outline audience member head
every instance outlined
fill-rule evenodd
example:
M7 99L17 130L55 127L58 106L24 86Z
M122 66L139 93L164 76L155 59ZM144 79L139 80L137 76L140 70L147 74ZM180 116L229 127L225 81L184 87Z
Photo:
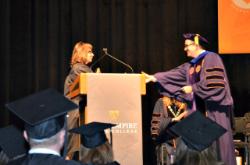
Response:
M6 104L7 108L25 122L24 136L27 140L31 148L49 148L59 152L63 146L64 142L65 134L65 129L66 113L71 110L74 110L78 106L53 89L48 89L43 91L42 91L13 102Z
M75 133L81 134L82 142L80 157L82 163L83 163L106 164L111 163L114 161L113 154L113 152L111 144L109 143L105 133L104 130L112 127L116 125L113 124L96 122L95 122L90 123L85 125L80 126L82 127L71 129L70 132Z
M112 147L108 141L106 141L106 142L96 147L92 148L88 148L83 145L81 145L80 160L83 163L90 163L90 162L95 164L105 164L110 163L114 161L114 159Z
M198 151L190 148L180 139L178 139L176 152L176 156L174 165L188 165L192 164L199 165L224 165L226 164L218 160L218 156L215 151L217 151L216 150L215 146L210 146L207 148L201 151Z
M176 156L175 165L185 165L193 164L200 165L221 164L223 163L218 161L216 153L216 149L213 145L213 142L216 140L227 131L222 127L210 119L206 117L202 114L197 111L188 116L178 123L177 123L170 128L173 132L181 137L178 140L176 150Z
M25 139L23 138L21 130L12 125L7 126L2 128L0 128L0 165L3 165L23 157L26 155L27 151L27 147L25 141Z

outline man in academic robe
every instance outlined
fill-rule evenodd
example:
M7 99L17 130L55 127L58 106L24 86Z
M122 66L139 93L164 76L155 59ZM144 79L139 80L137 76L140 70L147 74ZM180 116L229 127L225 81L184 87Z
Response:
M205 50L205 46L209 43L205 38L198 34L187 33L183 35L185 40L184 51L186 51L188 57L192 58L192 60L181 65L171 70L164 72L160 72L153 75L146 75L146 82L157 82L160 88L160 93L163 95L168 95L170 94L175 95L178 93L177 97L182 96L181 98L186 102L188 106L189 114L197 110L204 112L206 116L225 128L227 132L217 140L217 148L218 158L228 165L235 165L236 163L234 151L234 146L232 133L233 109L233 100L231 95L230 88L225 68L223 64L222 60L218 54Z

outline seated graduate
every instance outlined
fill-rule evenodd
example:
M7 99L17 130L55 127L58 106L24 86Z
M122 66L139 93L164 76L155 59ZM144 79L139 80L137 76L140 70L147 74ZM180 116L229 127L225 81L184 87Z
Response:
M11 125L1 128L0 128L0 165L12 164L12 165L21 163L20 162L20 160L22 160L28 151L28 149L26 145L24 137L23 138L22 133L19 129L12 125Z
M20 162L20 165L72 165L77 165L82 164L78 162L66 160L61 156L60 152L65 145L66 130L66 113L71 110L77 109L77 105L72 102L62 95L53 89L48 89L31 95L19 100L6 104L6 107L12 112L25 122L24 129L24 136L30 146L30 149L26 157L23 162Z
M189 165L193 164L198 165L226 165L225 163L218 160L215 141L227 131L225 129L210 119L206 117L202 114L200 112L196 111L171 127L170 130L177 135L181 136L178 140L176 150L176 156L174 165Z
M186 113L185 106L185 104L173 98L164 96L158 99L155 104L152 116L151 125L151 134L155 147L155 152L157 159L157 163L160 164L164 164L168 165L172 163L172 155L176 154L175 153L176 143L175 137L176 139L176 135L170 131L169 132L169 128L184 117L184 113Z
M119 165L119 163L115 161L114 160L113 151L111 143L109 143L105 133L104 130L110 128L110 134L111 132L111 127L115 126L115 124L96 122L92 122L87 124L83 125L78 128L71 129L70 132L74 133L81 134L81 142L80 157L80 161L83 163L93 163L97 165ZM112 138L112 134L111 135L111 140Z
M156 145L163 143L174 138L174 134L173 136L169 136L171 132L166 133L167 130L168 132L168 128L185 117L188 112L187 112L185 103L179 101L174 99L174 98L164 96L164 97L158 99L155 104L152 116L151 125L151 135Z

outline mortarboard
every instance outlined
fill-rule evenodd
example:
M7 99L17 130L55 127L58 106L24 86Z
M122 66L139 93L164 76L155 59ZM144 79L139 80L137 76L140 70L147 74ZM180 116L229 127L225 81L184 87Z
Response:
M107 165L119 165L121 164L116 161L114 161L114 162L106 164Z
M6 104L6 106L10 111L16 115L25 122L25 128L27 132L29 137L35 139L41 139L48 138L54 135L60 131L64 127L65 123L65 117L67 112L75 109L78 106L72 102L65 97L54 89L50 88L50 89L45 90L31 95L16 101Z
M88 148L93 148L103 144L107 141L107 138L105 133L104 130L112 127L116 125L115 124L107 123L96 122L92 122L81 126L78 128L74 128L68 131L74 133L81 134L82 140L83 145Z
M201 151L209 147L212 143L226 132L226 129L225 129L210 119L204 116L200 112L196 111L191 114L190 115L174 125L170 128L173 132L180 136L181 138L188 147L189 148L194 150Z
M21 157L26 155L28 149L26 145L25 140L22 134L21 130L12 125L2 128L0 128L0 147L5 154L7 155L8 159L13 160Z
M187 33L183 34L183 36L186 40L187 39L191 40L195 42L195 44L203 46L205 46L209 43L207 39L198 34L192 33Z

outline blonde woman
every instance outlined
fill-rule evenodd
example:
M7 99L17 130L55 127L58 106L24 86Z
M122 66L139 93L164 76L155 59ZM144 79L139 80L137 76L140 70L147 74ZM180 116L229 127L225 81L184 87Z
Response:
M91 63L94 56L93 51L92 52L93 47L90 43L86 43L81 41L75 44L72 54L71 61L70 66L71 64L71 69L67 77L66 78L64 86L64 94L67 95L69 91L69 87L79 75L81 73L89 73L93 72L89 66L87 65ZM77 104L79 105L79 109L72 111L68 113L68 119L67 123L68 129L71 129L79 126L79 122L80 116L79 110L81 110L82 105L84 105L80 103L85 101L84 100L81 96L78 96L74 98L73 97L72 101ZM68 144L67 151L68 149L67 159L71 159L74 157L74 153L80 149L80 136L76 134L69 134L68 137Z

